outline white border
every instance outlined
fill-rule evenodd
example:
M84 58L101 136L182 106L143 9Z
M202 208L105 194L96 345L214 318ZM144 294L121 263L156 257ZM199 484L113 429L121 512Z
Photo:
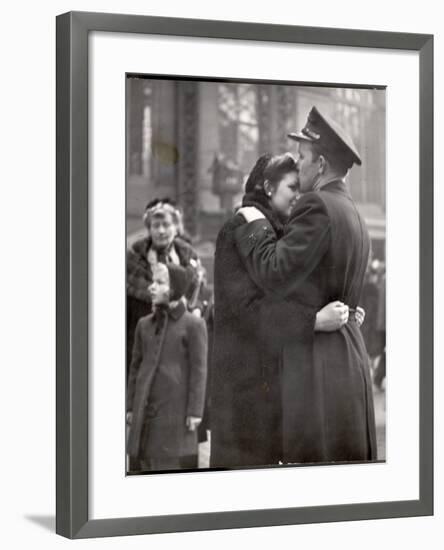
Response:
M90 38L90 307L90 519L185 513L414 499L418 499L419 445L419 253L419 59L417 53L353 48L341 48L220 40L103 33L91 33ZM125 72L194 75L387 85L387 210L388 228L387 251L388 268L387 279L388 389L387 426L387 464L177 474L137 477L124 477L124 424L125 354L124 350L125 272Z

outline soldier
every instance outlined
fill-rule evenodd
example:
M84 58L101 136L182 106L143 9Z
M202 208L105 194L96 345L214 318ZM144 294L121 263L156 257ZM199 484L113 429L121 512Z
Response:
M297 165L302 196L295 208L281 238L277 238L265 216L255 207L244 207L239 211L248 222L236 229L236 245L253 281L265 291L285 300L295 300L317 310L336 299L349 305L352 313L359 303L370 250L370 241L367 228L351 197L345 178L353 164L361 165L361 159L350 137L336 122L313 107L301 132L289 134L290 138L298 142L299 156ZM340 330L332 332L318 332L307 330L285 344L282 349L283 454L286 463L367 461L376 459L376 444L372 386L367 354L361 332L354 315L349 315L348 322Z

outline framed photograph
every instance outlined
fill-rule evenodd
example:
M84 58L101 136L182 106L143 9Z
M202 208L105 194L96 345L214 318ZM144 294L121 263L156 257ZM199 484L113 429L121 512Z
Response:
M77 12L57 16L57 534L77 538L433 515L433 36L427 35Z

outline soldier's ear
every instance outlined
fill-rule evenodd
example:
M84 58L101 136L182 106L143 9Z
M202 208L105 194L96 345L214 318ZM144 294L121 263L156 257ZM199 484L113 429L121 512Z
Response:
M320 155L318 159L318 170L319 174L323 174L325 172L327 163L326 158L322 155Z

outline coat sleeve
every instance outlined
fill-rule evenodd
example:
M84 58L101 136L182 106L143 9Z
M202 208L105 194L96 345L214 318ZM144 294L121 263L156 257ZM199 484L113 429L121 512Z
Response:
M206 388L207 372L207 332L205 320L193 317L188 327L188 355L190 372L189 379L187 411L187 416L202 417L204 408Z
M131 363L129 369L127 393L127 411L132 411L137 377L140 365L142 361L143 355L143 350L141 321L139 321L136 326L134 340Z
M247 334L258 328L260 310L264 297L264 293L260 287L256 285L246 268L243 261L238 252L235 240L236 230L240 225L246 225L244 218L237 215L230 223L225 225L219 232L216 242L214 261L215 311L224 310L232 317L241 321L238 326L239 330L243 331Z
M328 249L330 236L330 226L328 214L323 201L316 193L308 193L300 199L291 218L286 227L283 237L278 241L270 223L266 220L259 220L243 225L236 229L235 239L238 250L252 278L259 287L266 291L277 291L284 296L288 296L297 291L300 286L310 275L322 259Z

